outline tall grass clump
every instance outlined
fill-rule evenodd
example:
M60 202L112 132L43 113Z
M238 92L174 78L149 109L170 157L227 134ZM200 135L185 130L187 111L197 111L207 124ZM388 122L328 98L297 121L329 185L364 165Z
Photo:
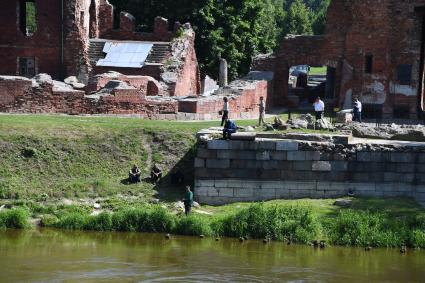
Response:
M54 226L58 228L72 230L84 230L87 228L87 224L89 221L89 215L75 212L69 212L71 213L64 214L60 217L58 222L56 222Z
M188 235L197 236L201 235L210 236L214 235L211 225L210 217L196 214L191 214L191 215L178 218L174 232L181 235Z
M306 243L312 241L318 236L320 229L320 224L310 208L299 206L290 206L282 205L266 206L262 203L257 204L252 204L249 208L244 209L233 215L230 215L223 219L222 233L226 236L235 237L248 236L254 238L267 238L281 241L287 239L295 242Z
M29 215L27 211L26 210L21 208L17 208L17 209L8 210L0 212L0 229L3 228L24 229L30 227L30 225L28 219Z
M155 232L168 232L173 230L175 223L175 216L168 212L166 209L159 206L152 207L127 208L120 210L116 212L112 215L112 225L114 230L121 231Z
M328 222L327 228L330 241L335 244L349 246L364 246L369 245L377 247L397 247L401 245L407 244L408 239L409 229L404 221L397 219L390 219L387 214L365 211L341 210L334 220Z

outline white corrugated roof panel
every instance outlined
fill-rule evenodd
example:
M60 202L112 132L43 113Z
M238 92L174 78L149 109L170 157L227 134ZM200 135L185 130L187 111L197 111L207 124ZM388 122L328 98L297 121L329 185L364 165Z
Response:
M154 44L147 43L127 42L106 42L104 47L103 52L107 54L105 58L99 60L95 66L112 67L142 68Z

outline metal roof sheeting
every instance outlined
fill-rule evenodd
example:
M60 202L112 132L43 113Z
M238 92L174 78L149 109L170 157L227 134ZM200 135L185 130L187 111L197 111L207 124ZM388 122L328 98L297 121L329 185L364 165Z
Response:
M96 64L96 66L111 67L142 68L144 65L145 61L149 54L154 44L147 43L125 42L106 42L104 47L103 52L107 54L105 58L99 60Z

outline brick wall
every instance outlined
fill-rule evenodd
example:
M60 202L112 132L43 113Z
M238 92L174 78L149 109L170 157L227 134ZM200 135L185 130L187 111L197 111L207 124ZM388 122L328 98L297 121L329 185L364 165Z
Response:
M333 149L327 145L323 146L288 140L257 139L256 141L233 141L213 140L204 145L199 146L195 163L195 196L201 203L216 204L245 201L245 202L286 198L331 198L345 196L351 191L358 196L396 197L401 196L414 197L425 204L425 147L404 147L394 148L390 146L382 146L374 149L364 146L334 145Z

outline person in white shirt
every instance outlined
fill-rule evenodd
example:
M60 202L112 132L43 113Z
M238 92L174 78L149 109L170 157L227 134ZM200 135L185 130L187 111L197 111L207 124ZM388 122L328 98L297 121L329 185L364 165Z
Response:
M323 118L323 114L325 110L325 106L324 102L319 98L321 97L317 97L314 104L313 103L315 114L316 120L319 120Z
M362 114L362 104L357 98L354 100L353 107L353 121L356 121L361 123L362 121L361 112Z
M228 117L229 111L229 104L228 99L229 98L225 97L223 99L224 105L223 103L222 116L221 126L224 126L225 121L227 120L229 116Z

